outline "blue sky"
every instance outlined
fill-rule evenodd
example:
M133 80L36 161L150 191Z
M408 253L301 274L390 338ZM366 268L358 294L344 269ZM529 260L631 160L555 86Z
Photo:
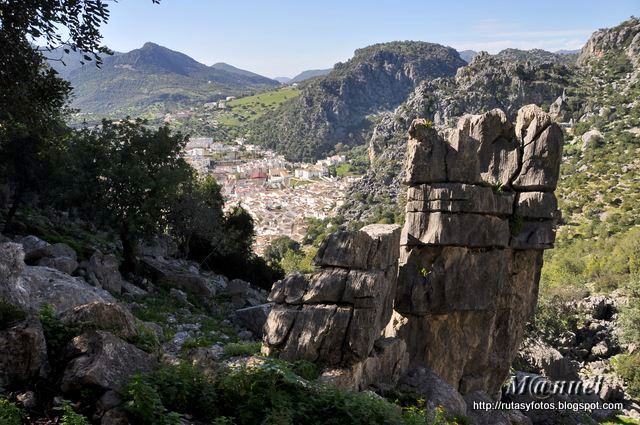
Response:
M419 40L439 43L459 49L485 50L494 53L508 47L527 49L540 48L551 50L580 48L594 30L615 25L633 15L640 15L640 0L580 1L569 0L561 1L463 1L445 0L435 1L347 0L299 1L219 0L162 0L161 5L153 5L151 0L120 0L111 4L111 20L103 29L104 43L116 51L127 51L140 47L145 41L151 41L182 52L207 65L224 62L271 77L292 76L303 70L329 67L352 56L354 49L375 43L396 40Z

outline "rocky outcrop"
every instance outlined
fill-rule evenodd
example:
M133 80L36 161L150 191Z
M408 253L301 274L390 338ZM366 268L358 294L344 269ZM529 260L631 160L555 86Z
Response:
M44 375L47 369L47 348L42 326L37 320L27 320L11 327L0 331L0 387L9 388L21 384L27 384L32 380Z
M114 294L120 294L122 290L123 280L119 270L119 262L114 254L104 254L98 251L96 251L90 258L86 267L86 279L93 285L97 287L102 288Z
M640 60L640 19L633 17L615 27L596 31L590 38L581 51L577 61L578 65L586 65L593 61L604 57L607 52L621 52L628 56L631 60L636 61Z
M67 393L89 388L105 391L118 389L125 384L129 376L134 373L148 371L156 365L155 359L150 355L107 332L101 331L95 331L83 334L74 338L67 349L67 356L71 359L67 365L62 380L62 390Z
M303 359L325 365L327 369L323 379L345 387L360 389L370 385L391 386L397 380L404 365L405 343L396 339L380 339L381 333L391 316L396 282L400 227L393 225L372 225L355 232L340 231L329 236L322 244L315 259L318 271L310 275L292 274L274 285L268 301L275 303L267 320L263 342L263 353L289 360Z
M429 367L463 394L478 390L494 395L507 375L511 362L522 339L523 327L535 308L543 250L554 246L554 220L559 216L553 191L557 185L563 141L562 133L550 116L533 104L519 109L515 128L502 111L494 110L482 115L466 116L460 119L457 128L438 132L423 120L417 120L411 125L403 182L408 185L406 220L402 233L394 317L385 334L403 339L406 343L411 367Z
M61 315L60 319L65 325L74 327L81 330L92 330L99 329L108 331L121 338L128 340L134 339L140 337L146 330L143 323L134 317L132 313L122 305L114 303L107 303L96 302L79 306L66 311Z
M0 297L15 305L32 312L37 312L46 304L51 305L57 313L64 311L77 306L95 302L112 303L116 301L108 292L90 285L83 280L69 275L58 270L47 267L35 266L26 266L24 262L24 251L21 245L13 243L0 244Z

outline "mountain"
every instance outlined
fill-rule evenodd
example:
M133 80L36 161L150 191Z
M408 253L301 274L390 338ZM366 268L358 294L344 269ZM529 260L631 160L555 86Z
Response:
M208 102L229 96L240 96L279 86L278 82L248 71L242 70L221 62L210 67L198 62L186 55L152 43L146 43L142 48L105 57L100 69L89 63L83 66L73 65L60 71L63 76L70 81L74 89L74 97L71 107L80 109L84 113L110 116L142 114L151 111L163 112L169 109ZM50 62L55 69L60 69L59 63Z
M290 82L293 79L289 77L276 77L273 79L283 84L286 84Z
M353 58L344 63L338 63L328 75L314 78L302 83L302 93L297 97L283 104L272 114L254 125L251 136L253 141L278 151L293 160L312 160L330 152L339 144L351 146L364 143L372 126L370 115L395 109L423 80L453 75L465 63L454 49L431 43L406 41L377 44L355 51Z
M302 72L291 79L288 83L299 83L308 79L320 76L324 76L328 74L332 71L332 67L328 69L308 70Z
M459 54L460 56L465 62L470 63L472 59L479 53L473 50L462 50L464 51L459 51Z
M250 71L244 70L222 62L213 64L209 68L225 71L230 73L244 76L249 77L255 77L266 78Z

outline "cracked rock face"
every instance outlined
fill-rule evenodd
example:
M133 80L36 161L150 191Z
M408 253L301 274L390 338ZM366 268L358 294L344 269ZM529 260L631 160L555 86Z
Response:
M396 285L400 227L395 225L372 225L355 232L338 232L331 235L323 242L315 259L318 270L310 275L292 274L275 284L268 299L275 304L264 327L263 353L289 360L306 359L329 367L325 379L342 386L358 389L373 385L385 385L392 386L403 368L406 348L403 342L395 339L381 339L381 334L391 317Z
M515 127L501 110L461 118L457 128L438 132L423 120L415 120L411 127L405 163L404 183L409 185L405 224L402 233L394 315L385 335L403 339L407 345L410 367L429 367L462 393L480 390L492 394L500 388L521 340L524 326L536 304L543 249L553 248L555 235L554 224L559 216L554 190L557 183L563 143L562 132L549 115L533 104L519 109Z

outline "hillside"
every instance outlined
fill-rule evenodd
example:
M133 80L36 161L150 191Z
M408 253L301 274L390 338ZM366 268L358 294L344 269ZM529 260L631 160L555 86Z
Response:
M299 83L308 79L320 76L324 76L329 74L333 70L330 68L326 69L308 70L304 71L290 79L289 83Z
M229 96L237 96L251 94L257 91L277 87L279 82L221 63L209 67L196 61L188 56L152 43L146 43L142 48L105 57L101 69L90 64L83 66L72 65L70 69L62 72L62 76L69 80L74 88L74 98L71 106L78 109L84 114L95 114L105 116L139 115L154 111L162 113L170 109L182 106L205 103ZM70 64L78 63L71 57Z
M253 141L272 148L295 160L314 159L333 150L338 143L349 146L365 143L371 128L369 115L393 109L403 102L412 90L423 80L453 75L457 69L465 64L456 51L440 45L422 42L394 42L373 45L356 51L353 58L346 62L336 64L332 72L326 76L312 79L304 83L299 97L284 104L273 114L253 127Z

